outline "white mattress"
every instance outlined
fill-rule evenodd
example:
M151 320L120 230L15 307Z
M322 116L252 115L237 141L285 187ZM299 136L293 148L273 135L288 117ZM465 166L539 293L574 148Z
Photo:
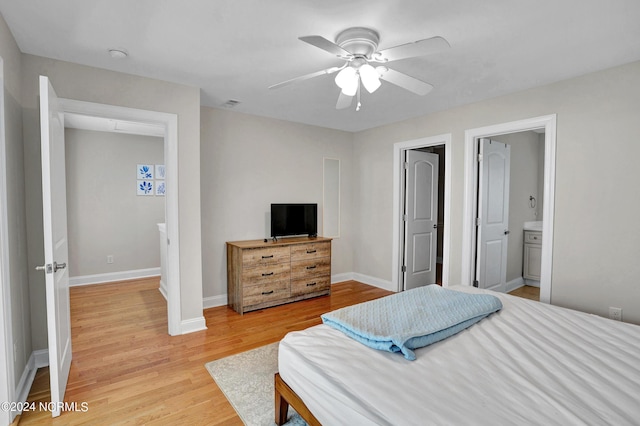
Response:
M279 372L284 381L297 393L320 422L325 425L368 425L482 424L493 425L515 424L574 425L578 424L611 425L640 425L640 327L494 292L503 301L503 309L453 337L416 351L417 361L407 361L403 356L371 349L324 325L290 333L281 341L279 348ZM462 291L480 291L469 287L452 287Z

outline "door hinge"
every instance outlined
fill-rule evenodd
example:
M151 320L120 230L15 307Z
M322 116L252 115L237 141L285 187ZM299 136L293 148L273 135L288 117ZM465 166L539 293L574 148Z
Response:
M401 268L402 273L403 272L406 272L407 270L406 264L405 266L404 264Z
M476 218L475 219L475 224L476 228L478 226L480 226L480 218L478 217Z
M404 169L408 169L409 162L408 164L408 162L404 162L403 165Z
M477 159L478 162L482 162L483 160L483 154L479 153Z
M478 288L479 286L479 282L478 280L474 280L473 283L473 287L474 287Z
M403 214L403 220L404 222L408 221L408 217L407 214Z

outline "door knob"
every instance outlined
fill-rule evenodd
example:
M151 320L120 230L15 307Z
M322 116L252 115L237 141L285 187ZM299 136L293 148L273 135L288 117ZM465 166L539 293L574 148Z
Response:
M34 270L43 271L48 274L53 272L53 268L51 264L47 264L40 266L36 266Z
M507 235L511 232L509 230L505 230L504 233L504 235Z
M65 269L67 265L65 264L67 263L62 263L58 264L58 263L54 261L53 266L53 272L56 272L61 269Z

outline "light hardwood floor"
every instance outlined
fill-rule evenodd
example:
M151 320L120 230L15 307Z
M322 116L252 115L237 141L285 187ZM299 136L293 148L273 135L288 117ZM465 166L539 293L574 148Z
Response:
M532 300L536 301L540 301L540 290L538 287L530 286L524 286L519 288L509 293L511 295L512 295Z
M287 332L306 328L320 323L320 314L334 309L391 294L386 291L353 281L332 285L332 295L239 315L226 306L204 310L208 330L171 338L167 333L166 303L158 291L158 278L71 288L71 311L73 358L65 401L89 404L87 412L65 412L54 420L47 411L23 412L18 425L140 425L242 425L241 421L204 367L207 362L280 340ZM28 401L50 401L48 369L39 369Z

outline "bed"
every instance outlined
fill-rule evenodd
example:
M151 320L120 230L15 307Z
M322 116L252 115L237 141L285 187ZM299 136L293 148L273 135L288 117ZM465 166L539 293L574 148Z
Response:
M287 334L279 346L279 372L276 376L276 423L281 425L286 417L286 408L290 404L311 424L395 425L454 424L594 424L637 425L640 421L640 327L562 308L498 293L490 293L497 296L503 304L502 309L452 337L416 350L416 361L410 361L398 354L371 349L324 324ZM487 292L471 287L449 287L458 291L474 293Z

